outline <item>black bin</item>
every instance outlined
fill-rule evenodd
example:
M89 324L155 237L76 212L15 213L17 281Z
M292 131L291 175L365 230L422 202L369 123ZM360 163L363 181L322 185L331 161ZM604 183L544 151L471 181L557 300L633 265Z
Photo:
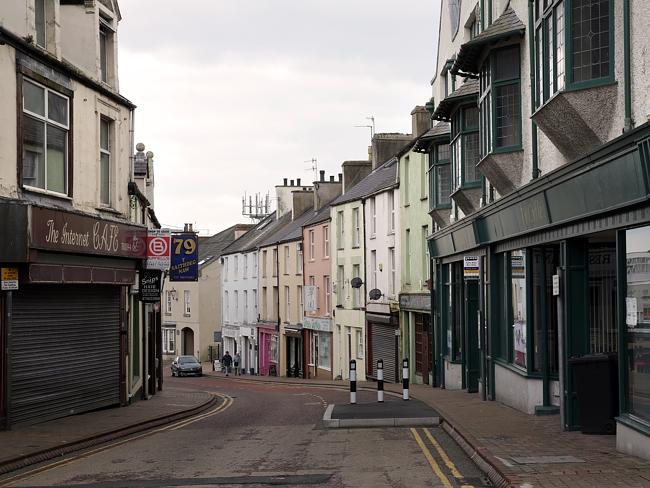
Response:
M617 356L613 354L594 354L570 358L569 362L573 369L574 386L578 399L581 430L583 434L615 434L615 418L618 414L618 379Z

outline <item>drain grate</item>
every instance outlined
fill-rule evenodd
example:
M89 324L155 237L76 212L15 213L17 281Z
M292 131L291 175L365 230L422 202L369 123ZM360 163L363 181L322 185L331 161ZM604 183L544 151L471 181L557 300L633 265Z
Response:
M478 478L463 478L461 484L463 486L470 486L478 488L479 487L492 487L493 484L486 475Z

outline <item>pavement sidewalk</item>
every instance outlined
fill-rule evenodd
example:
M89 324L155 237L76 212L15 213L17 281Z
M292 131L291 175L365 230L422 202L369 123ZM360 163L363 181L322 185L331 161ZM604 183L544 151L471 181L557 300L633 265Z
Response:
M60 456L72 452L84 449L191 416L209 408L217 403L217 397L206 392L194 391L166 386L164 390L159 392L148 400L141 400L123 408L109 408L24 427L19 426L12 430L0 432L0 475Z
M429 405L440 415L442 427L447 431L490 478L495 486L502 488L605 488L613 487L650 488L650 461L616 452L616 438L611 435L585 435L579 432L566 432L561 429L559 416L534 416L526 414L498 402L482 401L478 394L469 394L464 391L445 390L424 385L410 384L410 395ZM232 377L235 381L244 380L347 388L349 382L249 376ZM401 384L384 384L387 392L401 393ZM376 384L372 382L359 382L357 387L376 388Z

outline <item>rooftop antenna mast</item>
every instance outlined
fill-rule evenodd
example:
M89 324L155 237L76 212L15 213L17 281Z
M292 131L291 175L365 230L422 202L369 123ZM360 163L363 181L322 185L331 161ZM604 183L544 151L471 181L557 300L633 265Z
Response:
M307 171L310 169L313 171L314 175L314 181L318 179L318 165L317 158L311 158L313 159L303 161L306 163L311 163L311 166L305 170Z
M374 116L370 115L372 116L366 117L366 120L370 121L370 124L362 125L356 125L353 127L362 128L370 128L371 136L371 140L374 136L375 132L375 120Z
M255 193L255 202L253 202L253 196L245 193L242 199L242 215L250 218L254 222L259 222L268 216L271 212L270 197L268 193L265 196L259 193Z

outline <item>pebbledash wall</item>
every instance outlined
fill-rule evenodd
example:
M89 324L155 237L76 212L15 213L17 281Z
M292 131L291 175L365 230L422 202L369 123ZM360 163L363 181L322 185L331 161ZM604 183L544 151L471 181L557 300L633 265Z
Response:
M450 203L446 220L436 211L436 230L429 243L435 266L435 340L434 375L437 386L464 388L530 413L557 415L565 430L590 430L577 405L585 380L576 375L580 355L608 354L618 360L607 364L620 388L609 388L600 375L602 402L616 404L618 449L649 458L650 413L642 400L647 393L647 373L643 362L650 348L644 339L647 328L637 274L643 266L643 240L647 238L649 185L648 180L650 126L644 123L650 110L646 52L650 41L643 33L650 15L639 3L604 1L585 9L576 1L488 1L458 4L443 0L437 70L430 105L435 119L451 123L449 159L439 160L445 142L431 147L430 159L449 165ZM462 258L470 256L481 265L475 279L465 279ZM580 29L598 15L600 32L587 36ZM552 276L559 275L560 295L552 295ZM439 201L440 186L430 188L430 200ZM540 32L551 33L551 50ZM467 305L481 315L461 313ZM580 44L587 53L571 51ZM599 428L614 430L613 423Z

